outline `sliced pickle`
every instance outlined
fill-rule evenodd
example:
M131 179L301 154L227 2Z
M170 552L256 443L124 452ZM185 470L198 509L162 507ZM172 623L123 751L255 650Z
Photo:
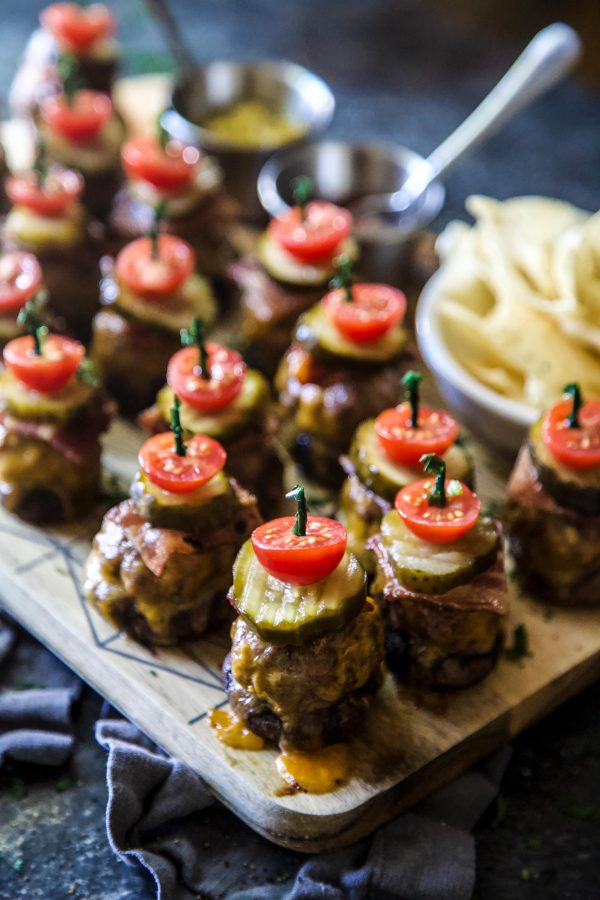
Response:
M285 583L268 574L256 558L251 541L247 540L241 549L234 565L234 589L235 604L239 612L252 626L263 640L277 644L298 645L341 629L359 613L366 599L366 577L362 566L352 554L346 553L338 566L330 576L312 585L296 586Z
M266 407L270 400L269 386L264 376L256 370L248 370L240 394L232 403L223 409L205 413L190 406L182 400L180 410L181 424L186 431L195 434L202 433L219 440L224 440L241 431L255 419L258 413ZM167 385L162 388L157 397L157 403L163 419L168 422L174 399L172 389Z
M542 421L541 419L532 426L530 432L529 445L533 463L541 483L558 504L584 514L595 515L600 514L600 466L587 469L576 469L568 467L556 459L546 446L542 438Z
M366 343L357 343L349 340L342 336L330 319L322 304L318 302L299 318L295 336L298 341L306 346L315 356L330 360L342 360L360 365L383 365L398 357L404 348L406 341L406 332L399 326L394 326L387 333L377 340Z
M115 305L125 316L143 324L157 327L175 333L189 326L194 317L201 317L208 327L215 321L217 310L216 301L210 284L206 278L194 273L188 278L179 292L164 299L148 300L134 293L120 283L116 289Z
M152 483L142 472L138 472L131 486L130 493L138 512L156 527L175 529L190 534L195 534L205 532L222 527L233 518L236 503L235 496L229 479L224 472L220 472L204 485L191 493L177 494L164 491Z
M82 242L85 232L85 212L80 203L73 203L64 216L51 217L39 215L23 207L15 206L10 212L6 218L4 229L7 237L37 251L42 251L48 247L71 247Z
M493 519L481 516L471 531L459 540L448 543L430 543L416 536L406 526L396 511L392 510L383 519L381 525L381 536L393 563L395 573L402 585L409 590L429 594L442 594L460 585L467 583L495 562L499 546L499 534Z
M263 267L273 279L297 287L305 287L310 288L322 285L325 293L329 281L335 273L335 267L332 262L327 265L317 266L304 263L297 261L271 238L267 232L260 237L256 247L256 256ZM354 260L358 255L358 248L356 242L349 237L339 251Z
M8 371L2 371L0 375L0 402L8 412L18 418L61 423L71 419L88 405L94 396L94 387L81 381L75 376L61 389L52 393L42 393L28 388Z
M423 471L420 465L412 466L396 463L390 459L380 445L374 426L374 420L367 420L359 426L355 434L349 453L358 477L364 485L378 495L392 503L399 489L423 477ZM467 451L458 445L452 445L443 456L446 463L447 478L461 480L469 486L473 486L474 474L473 463Z

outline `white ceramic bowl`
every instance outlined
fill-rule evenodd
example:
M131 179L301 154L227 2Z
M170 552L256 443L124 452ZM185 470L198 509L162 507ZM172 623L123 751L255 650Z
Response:
M503 397L482 384L463 367L445 341L437 311L437 305L440 295L439 286L439 274L435 274L425 286L418 301L416 313L416 327L418 346L425 362L433 374L441 394L450 409L454 411L461 421L479 435L492 447L516 455L528 429L539 417L539 413L534 407Z

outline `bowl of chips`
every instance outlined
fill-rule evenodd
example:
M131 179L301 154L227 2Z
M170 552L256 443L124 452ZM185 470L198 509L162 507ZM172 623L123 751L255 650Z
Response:
M503 202L480 196L468 198L467 208L475 220L474 225L452 221L436 241L441 267L425 287L417 307L417 336L422 355L435 376L444 399L466 423L496 447L512 452L517 450L529 425L560 397L565 383L578 380L585 396L600 397L600 214L593 215L561 201L540 197L518 197Z

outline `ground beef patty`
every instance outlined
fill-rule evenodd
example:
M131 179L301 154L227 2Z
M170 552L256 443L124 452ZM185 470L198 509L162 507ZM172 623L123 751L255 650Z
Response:
M131 500L124 501L106 514L86 564L84 590L87 600L118 628L144 644L169 645L198 636L222 620L229 607L225 600L231 577L231 569L239 547L260 522L255 498L232 481L238 502L230 523L212 531L203 539L172 529L154 527L139 514Z
M406 363L402 357L383 365L346 366L342 363L334 364L321 360L295 340L282 360L275 377L275 387L278 393L281 424L280 440L295 462L308 478L332 487L340 487L345 474L339 463L340 455L347 452L354 432L360 423L398 402L400 393L400 379Z
M232 627L232 651L223 665L231 707L253 732L280 745L282 749L314 750L324 745L347 739L356 730L381 682L384 651L382 622L378 611L371 601L367 601L358 616L343 629L299 646L277 645L263 641L241 616Z

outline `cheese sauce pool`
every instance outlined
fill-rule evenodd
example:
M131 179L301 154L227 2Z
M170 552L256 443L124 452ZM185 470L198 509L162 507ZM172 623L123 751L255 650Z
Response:
M311 753L305 753L298 751L290 751L281 753L277 758L276 765L279 773L285 782L298 789L303 790L309 793L321 794L330 792L338 787L347 780L349 768L348 750L346 745L336 744Z
M301 790L310 793L321 794L333 791L347 780L349 771L348 748L344 745L339 743L311 753L296 751L283 752L276 758L276 766L280 775L293 791ZM255 751L264 749L265 741L246 727L242 721L229 711L213 709L208 713L208 723L222 743L234 749Z

